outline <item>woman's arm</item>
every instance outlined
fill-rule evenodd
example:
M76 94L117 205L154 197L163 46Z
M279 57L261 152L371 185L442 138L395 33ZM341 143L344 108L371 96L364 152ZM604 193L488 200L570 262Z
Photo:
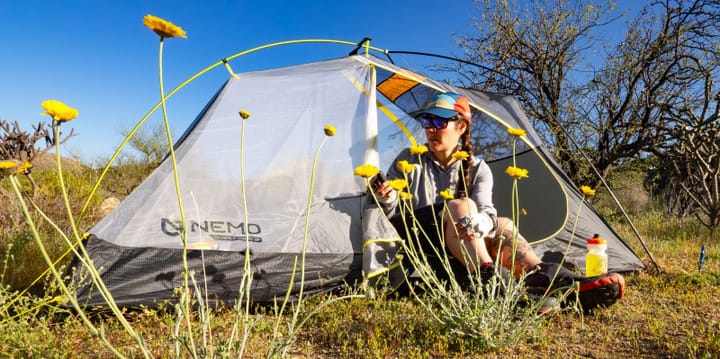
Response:
M475 173L473 177L473 181L470 192L471 199L476 203L479 213L488 216L491 220L493 224L493 230L497 228L497 211L494 206L492 198L493 194L494 179L490 168L485 161L475 158L474 160L479 162L477 166L475 166Z

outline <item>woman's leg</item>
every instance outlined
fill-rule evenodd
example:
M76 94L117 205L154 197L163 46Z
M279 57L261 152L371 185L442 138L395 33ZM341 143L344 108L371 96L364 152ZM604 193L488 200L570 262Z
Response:
M445 243L451 255L467 267L470 272L474 272L479 265L483 263L492 262L492 258L489 253L484 240L478 237L471 232L469 234L462 226L457 225L457 221L464 215L471 215L478 212L476 204L472 200L465 198L460 199L454 199L447 202L447 210L444 211L443 215Z
M485 238L485 243L491 256L495 257L499 255L499 261L501 265L510 270L514 266L513 273L517 276L524 272L528 272L536 268L537 265L541 263L540 259L522 235L518 232L511 219L504 217L498 217L498 228L494 237L489 237ZM513 246L513 238L517 239Z

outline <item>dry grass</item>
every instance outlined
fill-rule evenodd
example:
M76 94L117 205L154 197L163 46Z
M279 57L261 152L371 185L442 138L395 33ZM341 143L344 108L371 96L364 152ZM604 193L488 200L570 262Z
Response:
M697 225L695 220L668 218L649 211L632 218L661 269L657 270L630 226L615 218L614 226L646 264L647 271L626 275L627 289L625 296L618 304L589 316L573 312L561 313L545 318L538 338L530 339L517 347L494 350L479 347L471 339L454 337L441 325L433 320L423 308L407 298L389 298L340 301L321 309L298 334L289 356L303 358L427 358L431 357L524 358L614 358L619 357L648 358L720 358L720 235ZM26 295L7 312L0 312L0 357L109 357L110 353L75 316L63 307L48 305L36 307L47 300L53 289L39 288ZM6 262L0 292L0 303L7 303L8 299L44 267L24 233L21 222L7 197L0 191L3 201L0 207L0 249ZM125 313L133 326L147 342L153 356L160 358L177 356L173 331L176 320L173 310L134 308ZM229 339L233 311L220 309L213 312L211 341L202 357L220 357L222 353L235 353L237 343ZM244 357L253 358L266 357L275 317L261 309L254 317L258 320L249 337ZM99 314L93 318L100 325L113 345L130 357L142 356L135 343L112 317ZM696 270L700 245L707 248L707 262L701 271ZM85 187L84 178L93 179L93 175L70 176L74 187ZM312 299L304 306L307 312L323 299ZM47 205L58 199L39 197ZM110 183L123 183L123 178L110 178ZM178 357L190 357L184 351ZM60 246L55 251L59 256Z
M386 357L423 358L431 357L536 358L580 357L585 358L712 358L720 355L720 269L717 234L701 236L702 230L687 222L648 217L639 224L648 236L646 240L664 272L646 271L627 275L627 293L618 304L589 316L583 316L577 313L560 313L547 318L543 325L541 338L516 347L491 351L475 348L470 340L452 337L419 306L407 299L358 300L339 302L321 310L299 334L290 356L306 358L325 357L329 358ZM39 312L23 319L0 325L0 354L12 357L105 357L110 355L73 316ZM172 335L174 321L171 311L142 309L128 311L128 318L147 341L155 357L175 357ZM257 358L265 356L273 316L259 312L256 316L259 320L251 335L246 357ZM133 351L134 341L126 336L114 320L100 316L95 319L102 322L109 338L122 352L137 356L139 352ZM213 320L213 338L228 338L232 312L219 309ZM701 272L697 271L697 255L701 243L707 246L707 262ZM219 351L227 344L218 341L211 347ZM314 301L310 301L306 307L311 310ZM648 268L653 268L645 257Z

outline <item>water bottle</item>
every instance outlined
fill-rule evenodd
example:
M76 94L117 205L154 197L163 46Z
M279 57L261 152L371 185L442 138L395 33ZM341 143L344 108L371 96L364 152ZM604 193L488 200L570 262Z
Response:
M608 257L606 253L607 245L607 241L599 237L596 233L593 237L587 240L586 269L586 276L589 277L600 275L608 272Z

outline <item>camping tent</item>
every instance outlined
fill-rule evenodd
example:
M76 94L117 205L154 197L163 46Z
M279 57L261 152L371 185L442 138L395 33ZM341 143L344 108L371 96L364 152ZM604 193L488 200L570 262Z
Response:
M259 303L284 295L294 275L294 290L298 291L300 271L292 269L305 247L305 293L333 288L363 278L363 255L362 212L366 191L365 179L352 175L355 167L369 163L385 169L401 149L418 143L414 138L425 138L413 117L437 91L452 91L467 95L474 109L474 119L483 131L474 135L476 153L488 161L495 175L494 201L501 215L511 216L511 179L503 171L512 162L514 145L518 167L528 168L530 176L519 183L519 195L522 211L518 226L545 260L556 260L565 253L568 262L584 267L585 239L597 233L608 241L609 265L611 271L633 271L643 267L641 261L606 222L598 215L552 159L514 97L483 93L442 84L369 55L353 55L333 60L241 74L229 78L175 145L177 184L169 157L114 210L91 229L86 248L107 287L119 305L148 304L173 297L173 290L182 284L183 240L181 218L185 220L188 267L211 300L230 301L237 299L245 255L249 255L252 278L251 299ZM92 305L105 304L100 295L93 295L93 284L80 284L77 295ZM523 128L528 135L515 145L507 127ZM336 136L327 137L323 130L328 123L336 128ZM250 119L241 119L240 110L250 112Z

